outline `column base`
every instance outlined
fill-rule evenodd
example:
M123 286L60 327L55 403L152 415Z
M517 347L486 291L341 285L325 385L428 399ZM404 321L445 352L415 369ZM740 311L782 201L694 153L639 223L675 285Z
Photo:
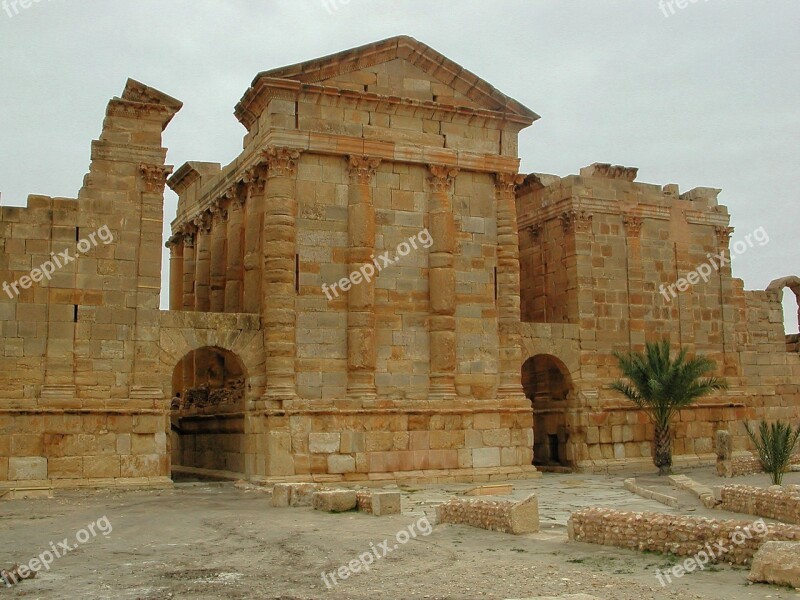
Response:
M453 401L458 397L454 383L447 383L431 383L429 390L429 398L437 400L448 401Z

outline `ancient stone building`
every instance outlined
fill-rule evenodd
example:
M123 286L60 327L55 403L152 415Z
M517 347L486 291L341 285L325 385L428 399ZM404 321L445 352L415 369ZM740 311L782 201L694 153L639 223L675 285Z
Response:
M765 292L744 292L727 265L674 297L660 291L729 245L728 214L716 202L717 190L691 190L635 183L636 169L595 164L575 176L519 175L518 136L538 115L417 40L398 37L320 59L259 74L235 108L246 133L241 155L229 165L188 161L170 176L160 135L182 103L133 80L110 102L100 138L93 143L91 169L76 200L30 196L27 208L0 208L0 279L8 283L0 298L0 487L168 484L172 469L230 472L257 480L298 479L335 480L484 480L537 475L536 465L599 469L649 460L649 429L645 420L606 388L616 374L612 353L664 336L714 358L735 385L727 392L681 414L675 451L690 460L713 460L713 430L728 427L744 448L737 421L760 416L797 418L800 356L784 336L779 292L790 279ZM170 238L170 310L159 310L164 182L181 198Z

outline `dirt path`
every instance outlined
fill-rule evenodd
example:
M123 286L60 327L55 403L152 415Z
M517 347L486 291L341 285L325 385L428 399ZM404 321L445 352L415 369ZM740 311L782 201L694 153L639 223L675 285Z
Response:
M9 501L0 505L0 565L27 561L66 538L78 547L53 562L51 569L9 591L9 597L46 599L79 598L95 599L238 598L302 599L333 598L359 599L406 598L499 599L585 593L604 599L642 600L659 598L800 599L796 591L746 584L746 571L722 565L686 576L663 589L654 576L655 569L670 567L671 558L566 542L565 528L555 523L537 535L511 536L459 526L436 526L428 536L420 534L403 544L393 544L397 533L420 519L421 513L379 518L357 513L330 515L307 509L274 509L264 492L239 490L230 485L180 486L174 490L118 493L71 494L50 500ZM374 562L369 572L358 574L327 589L321 577L388 540L390 553ZM99 531L86 544L76 544L75 533L106 516L114 530L107 537Z

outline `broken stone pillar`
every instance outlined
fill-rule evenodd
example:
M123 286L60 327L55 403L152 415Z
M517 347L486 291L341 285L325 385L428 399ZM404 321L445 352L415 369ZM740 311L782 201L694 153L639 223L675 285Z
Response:
M301 151L296 149L271 147L262 154L267 166L267 185L265 195L262 237L263 267L262 306L264 337L266 387L265 400L279 403L296 398L295 364L296 342L296 312L295 308L296 292L295 270L296 260L296 217L297 209L296 186L297 166Z
M521 346L519 330L520 314L520 279L519 246L515 200L516 202L515 187L524 181L524 177L514 173L496 173L497 247L497 311L499 337L498 390L497 394L499 398L525 398L521 382Z
M226 266L226 279L224 305L225 312L232 313L242 312L242 298L244 270L243 271L244 214L241 191L235 186L231 191L231 200L228 206L228 220Z
M348 358L347 397L373 401L376 396L375 376L376 360L375 293L374 279L367 281L360 275L347 293L348 305L347 324L347 352ZM349 268L348 274L356 272L365 264L371 264L375 250L376 225L371 182L381 161L370 157L349 156L348 160L349 188L348 220Z
M272 505L275 507L298 507L311 506L313 501L313 496L320 489L320 484L310 483L278 483L273 486L272 495Z
M226 211L217 202L212 209L212 220L210 262L210 312L224 312L226 272L226 259L225 255L227 228L227 216Z
M455 319L456 305L454 255L456 247L456 232L452 204L451 191L459 170L455 168L438 165L429 165L431 176L428 180L430 188L429 209L429 219L432 244L429 250L429 282L431 311L430 326L430 398L438 400L451 400L456 398L455 378L456 362L456 323Z

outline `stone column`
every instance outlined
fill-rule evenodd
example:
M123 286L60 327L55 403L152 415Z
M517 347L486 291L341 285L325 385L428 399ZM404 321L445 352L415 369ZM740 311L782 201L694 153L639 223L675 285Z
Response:
M454 255L456 246L456 233L451 194L452 187L459 170L455 168L437 165L429 165L430 177L429 219L430 231L433 242L429 251L429 288L431 310L430 327L430 385L429 398L437 400L455 400L456 345L455 318L456 305Z
M264 213L262 235L263 268L262 299L262 326L264 330L266 385L265 400L279 403L296 398L295 356L296 352L295 262L296 258L296 215L297 211L296 184L297 165L301 150L271 147L264 152L263 156L267 166L267 182L264 200Z
M195 279L196 275L195 252L195 233L194 229L187 228L184 232L183 237L184 248L183 249L183 290L182 310L187 311L193 311L195 308Z
M183 306L183 275L184 245L180 236L173 236L166 244L170 251L170 277L169 310L181 310Z
M228 208L227 255L226 275L227 281L225 288L224 311L230 313L242 312L242 299L244 271L243 267L244 213L241 195L242 190L237 187L230 192L231 199Z
M498 386L497 398L525 399L524 393L521 383L521 369L522 363L519 327L520 321L520 274L518 232L515 199L516 186L524 182L524 177L514 173L496 173L497 262L497 310L499 341Z
M218 202L212 209L211 247L210 254L210 312L223 312L225 301L226 269L226 260L227 212Z
M196 269L195 260L195 234L194 229L188 227L184 230L183 237L183 288L182 311L195 311L195 296L194 292L195 284ZM194 387L194 362L190 355L182 358L183 386L184 390Z
M245 176L246 194L244 228L243 286L242 307L244 313L259 314L262 310L262 295L261 290L263 261L262 257L261 240L263 225L264 197L266 178L266 170L262 165L249 170Z
M196 251L196 266L195 285L196 295L195 310L199 312L209 312L210 308L210 248L211 242L210 237L211 219L210 214L205 213L196 219L194 223L197 228ZM200 385L208 381L208 354L201 349L194 353L194 386Z
M195 310L201 312L208 312L210 308L210 216L207 212L195 219L194 224L197 229L197 234L195 252Z
M347 394L350 399L375 400L377 393L375 383L376 352L375 305L375 280L362 280L354 283L348 292L347 341L348 359ZM371 263L375 248L376 224L371 183L381 160L364 156L349 156L348 161L348 172L350 179L348 193L348 251L349 273L355 272L365 264Z
M631 214L623 214L622 218L626 239L627 290L629 346L631 350L640 351L644 349L646 328L644 271L642 259L641 234L643 221L641 217Z

